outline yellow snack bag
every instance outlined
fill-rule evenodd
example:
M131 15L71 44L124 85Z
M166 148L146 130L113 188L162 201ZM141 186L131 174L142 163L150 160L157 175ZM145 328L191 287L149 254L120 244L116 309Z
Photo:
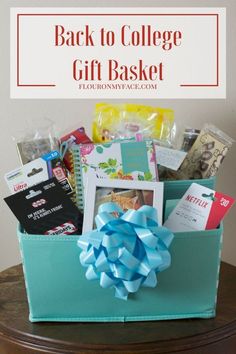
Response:
M139 134L145 139L154 139L169 143L171 139L171 133L174 123L174 112L170 109L149 106L134 104L118 104L98 103L95 107L95 115L92 127L93 140L96 144L113 140L127 139L135 137Z

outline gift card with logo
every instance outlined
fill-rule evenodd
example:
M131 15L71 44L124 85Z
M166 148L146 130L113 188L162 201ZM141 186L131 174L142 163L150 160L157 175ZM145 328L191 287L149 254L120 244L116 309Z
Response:
M216 192L206 187L200 185L193 182L182 198L178 203L163 225L174 232L180 232L196 230L216 229L223 218L234 202L233 198L224 194Z
M64 190L68 194L72 193L72 189L69 182L66 174L66 170L61 159L59 154L57 151L53 151L37 159L32 161L6 174L5 175L5 179L10 190L12 194L19 192L37 184L44 181L48 180L49 178L56 177L59 182Z
M65 235L81 234L83 218L81 213L71 200L69 196L65 193L56 178L51 179L10 196L4 199L7 204L15 215L27 233L32 234L54 235L67 234Z

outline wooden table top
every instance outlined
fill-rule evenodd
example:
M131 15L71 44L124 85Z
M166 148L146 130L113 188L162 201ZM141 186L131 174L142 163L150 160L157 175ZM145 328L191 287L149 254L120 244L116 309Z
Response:
M62 353L64 354L71 353L125 353L129 354L148 353L156 354L165 353L206 354L236 354L236 268L222 262L218 297L217 316L213 319L194 319L167 321L135 322L131 323L31 323L28 319L28 307L21 264L1 272L0 275L0 354Z

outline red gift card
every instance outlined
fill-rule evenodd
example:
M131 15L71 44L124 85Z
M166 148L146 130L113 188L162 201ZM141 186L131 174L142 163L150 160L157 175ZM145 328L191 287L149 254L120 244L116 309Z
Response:
M215 192L214 195L214 199L212 202L211 207L206 226L206 229L213 229L217 227L222 219L223 219L226 213L233 204L235 200L231 197L223 194L221 193Z

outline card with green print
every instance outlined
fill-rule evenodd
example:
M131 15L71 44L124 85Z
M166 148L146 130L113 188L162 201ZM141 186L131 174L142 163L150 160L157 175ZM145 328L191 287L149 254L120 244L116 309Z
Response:
M75 147L73 150L75 180L77 187L77 201L81 210L83 204L81 200L84 188L88 179L91 175L99 178L144 181L148 181L152 182L158 180L158 176L156 166L155 150L152 141L128 142L119 142L100 144L85 144Z

